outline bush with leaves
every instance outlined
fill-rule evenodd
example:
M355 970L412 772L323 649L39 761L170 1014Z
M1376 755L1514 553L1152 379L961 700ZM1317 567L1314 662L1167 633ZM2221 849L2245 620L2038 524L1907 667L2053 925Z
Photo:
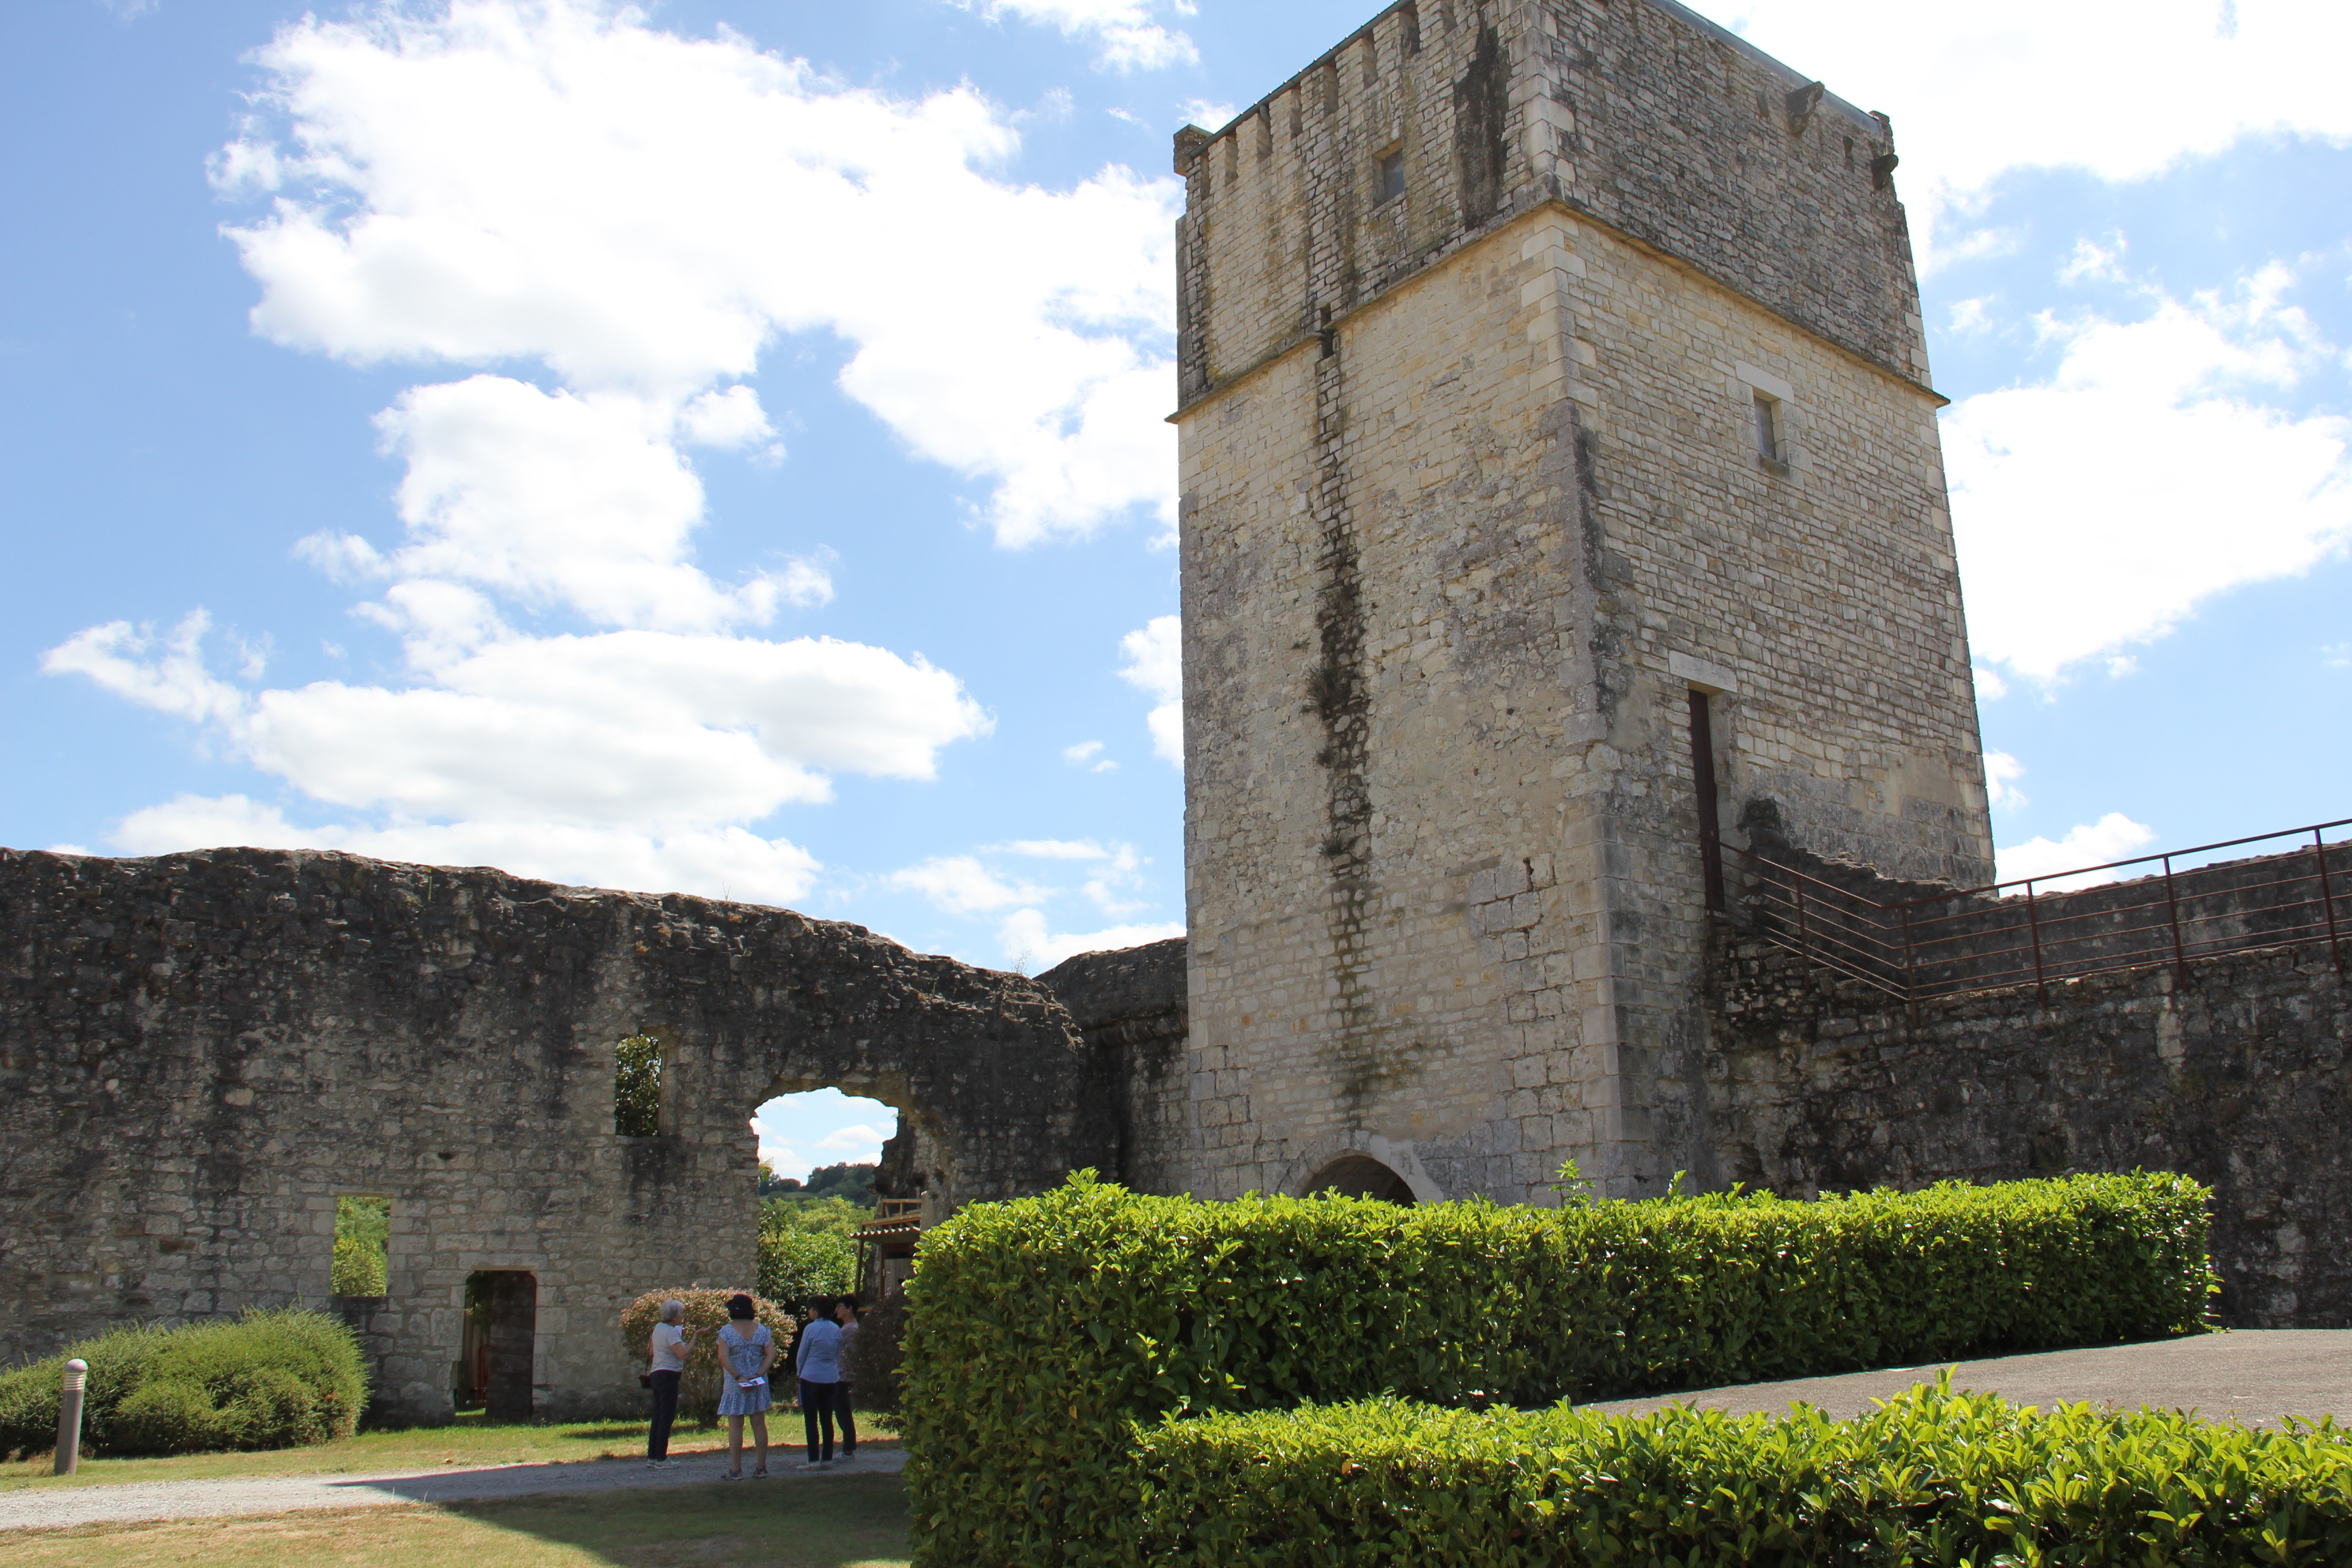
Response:
M1549 1209L1467 1202L1402 1207L1366 1199L1252 1197L1227 1204L1140 1196L1082 1175L1038 1198L969 1207L927 1235L911 1292L904 1407L915 1527L925 1563L1039 1564L1102 1561L1114 1522L1134 1508L1133 1425L1216 1411L1275 1410L1391 1394L1427 1404L1528 1405L2200 1331L2209 1299L2207 1190L2181 1176L2137 1174L1860 1194L1804 1203L1744 1193Z
M627 1351L640 1369L650 1365L650 1337L665 1302L675 1299L686 1304L685 1326L698 1331L688 1356L680 1388L680 1415L708 1426L715 1425L721 1389L720 1367L717 1355L717 1330L728 1323L727 1303L736 1291L691 1287L674 1287L647 1292L632 1301L621 1314L620 1328ZM776 1386L788 1389L793 1385L789 1363L790 1350L803 1321L783 1306L761 1295L753 1296L757 1319L772 1331L780 1347Z
M659 1039L652 1036L637 1035L622 1039L616 1047L615 1103L615 1133L622 1136L650 1137L659 1133L660 1085L663 1064Z
M2203 1421L2171 1411L2105 1412L2080 1405L2043 1412L1950 1389L1948 1375L1845 1423L1801 1405L1785 1417L1736 1416L1683 1406L1639 1416L1565 1409L1476 1413L1389 1401L1208 1417L1148 1426L1136 1434L1131 1502L1089 1560L1109 1563L1297 1564L1412 1561L1478 1568L1729 1563L2242 1564L2352 1563L2352 1435L2328 1423L2274 1431Z
M337 1224L331 1259L331 1289L334 1295L370 1297L385 1295L388 1278L389 1200L381 1197L344 1196L338 1199Z
M89 1362L83 1423L84 1446L96 1455L161 1454L305 1446L352 1435L366 1401L368 1367L358 1343L342 1322L315 1311L251 1311L237 1320L201 1323L172 1331L127 1327L71 1346L59 1354L0 1376L0 1457L45 1451L54 1445L63 1363L73 1357Z

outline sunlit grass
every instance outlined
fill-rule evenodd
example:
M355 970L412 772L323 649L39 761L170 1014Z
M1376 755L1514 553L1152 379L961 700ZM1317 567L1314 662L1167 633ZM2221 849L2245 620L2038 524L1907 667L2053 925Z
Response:
M216 1453L158 1458L85 1458L73 1477L50 1477L51 1456L46 1454L0 1466L0 1491L145 1481L320 1474L354 1474L415 1469L643 1458L646 1424L620 1421L561 1424L488 1424L478 1412L461 1415L454 1426L364 1432L351 1438L306 1447L250 1453ZM723 1449L723 1434L684 1426L672 1437L671 1455L680 1458ZM781 1410L771 1415L772 1445L790 1450L802 1440L799 1415ZM861 1442L896 1443L897 1426L887 1416L858 1412Z
M404 1505L239 1519L170 1521L10 1532L0 1537L10 1568L309 1568L312 1564L395 1563L404 1568L550 1568L765 1565L769 1568L904 1568L908 1562L904 1492L897 1476L848 1476L819 1479L673 1488L442 1506Z

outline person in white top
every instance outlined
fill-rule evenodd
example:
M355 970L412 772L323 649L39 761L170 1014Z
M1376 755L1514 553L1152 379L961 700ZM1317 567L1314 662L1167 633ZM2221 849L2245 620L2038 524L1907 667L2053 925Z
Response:
M666 1468L671 1463L666 1453L678 1407L679 1389L688 1354L698 1331L682 1327L686 1303L675 1299L664 1301L660 1320L652 1331L649 1343L650 1384L655 1397L648 1439L647 1468Z

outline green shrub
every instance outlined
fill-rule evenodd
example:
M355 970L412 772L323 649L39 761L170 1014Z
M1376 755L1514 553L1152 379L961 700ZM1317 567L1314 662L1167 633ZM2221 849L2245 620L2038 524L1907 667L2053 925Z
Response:
M649 1291L632 1301L621 1314L620 1330L627 1351L640 1369L650 1365L650 1336L665 1300L678 1300L686 1305L685 1327L700 1331L688 1352L680 1390L680 1415L707 1426L715 1426L721 1384L715 1331L728 1323L727 1302L734 1291L702 1288L677 1287ZM791 1388L794 1377L788 1358L803 1321L782 1306L755 1294L757 1319L772 1331L779 1346L777 1368L772 1373L772 1388Z
M2352 1561L2352 1435L2330 1425L2266 1432L2155 1410L2116 1415L2077 1405L2045 1413L1952 1391L1921 1388L1849 1423L1801 1408L1785 1417L1732 1417L1684 1406L1639 1417L1567 1410L1475 1413L1386 1402L1172 1421L1138 1433L1130 1500L1093 1562L1259 1565L1414 1562L1476 1568L1569 1565L1900 1563L2340 1563Z
M347 1196L338 1198L337 1226L332 1252L331 1289L334 1295L373 1297L386 1294L388 1275L389 1200L384 1197Z
M763 1224L759 1239L757 1291L761 1297L803 1308L813 1298L844 1293L853 1287L857 1270L855 1245L837 1235Z
M1855 1194L1810 1203L1738 1194L1547 1210L1476 1202L1403 1207L1361 1199L1253 1197L1226 1205L1136 1195L1083 1176L1040 1198L970 1207L927 1235L910 1297L905 1415L916 1530L927 1563L1042 1564L1094 1560L1065 1542L1102 1541L1131 1504L1130 1423L1221 1410L1278 1409L1393 1394L1418 1402L1531 1405L2030 1349L2151 1338L2200 1328L2210 1289L2205 1189L2179 1176L2135 1174Z
M89 1363L83 1427L84 1448L94 1454L152 1454L301 1446L352 1435L366 1402L367 1373L364 1356L346 1326L319 1312L252 1311L236 1320L200 1323L179 1329L124 1328L71 1346L59 1354L0 1376L0 1457L46 1452L54 1446L62 1367L76 1356Z

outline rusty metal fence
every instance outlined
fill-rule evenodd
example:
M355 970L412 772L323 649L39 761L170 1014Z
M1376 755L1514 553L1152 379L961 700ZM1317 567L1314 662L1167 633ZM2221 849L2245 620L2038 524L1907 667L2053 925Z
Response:
M1751 851L1725 847L1744 909L1765 938L1824 969L1910 1003L2032 984L2042 989L2065 980L2163 963L2185 969L2190 960L2254 948L2325 941L2342 978L2352 920L2352 818L1886 904ZM2210 856L2283 841L2292 847L2221 861Z

